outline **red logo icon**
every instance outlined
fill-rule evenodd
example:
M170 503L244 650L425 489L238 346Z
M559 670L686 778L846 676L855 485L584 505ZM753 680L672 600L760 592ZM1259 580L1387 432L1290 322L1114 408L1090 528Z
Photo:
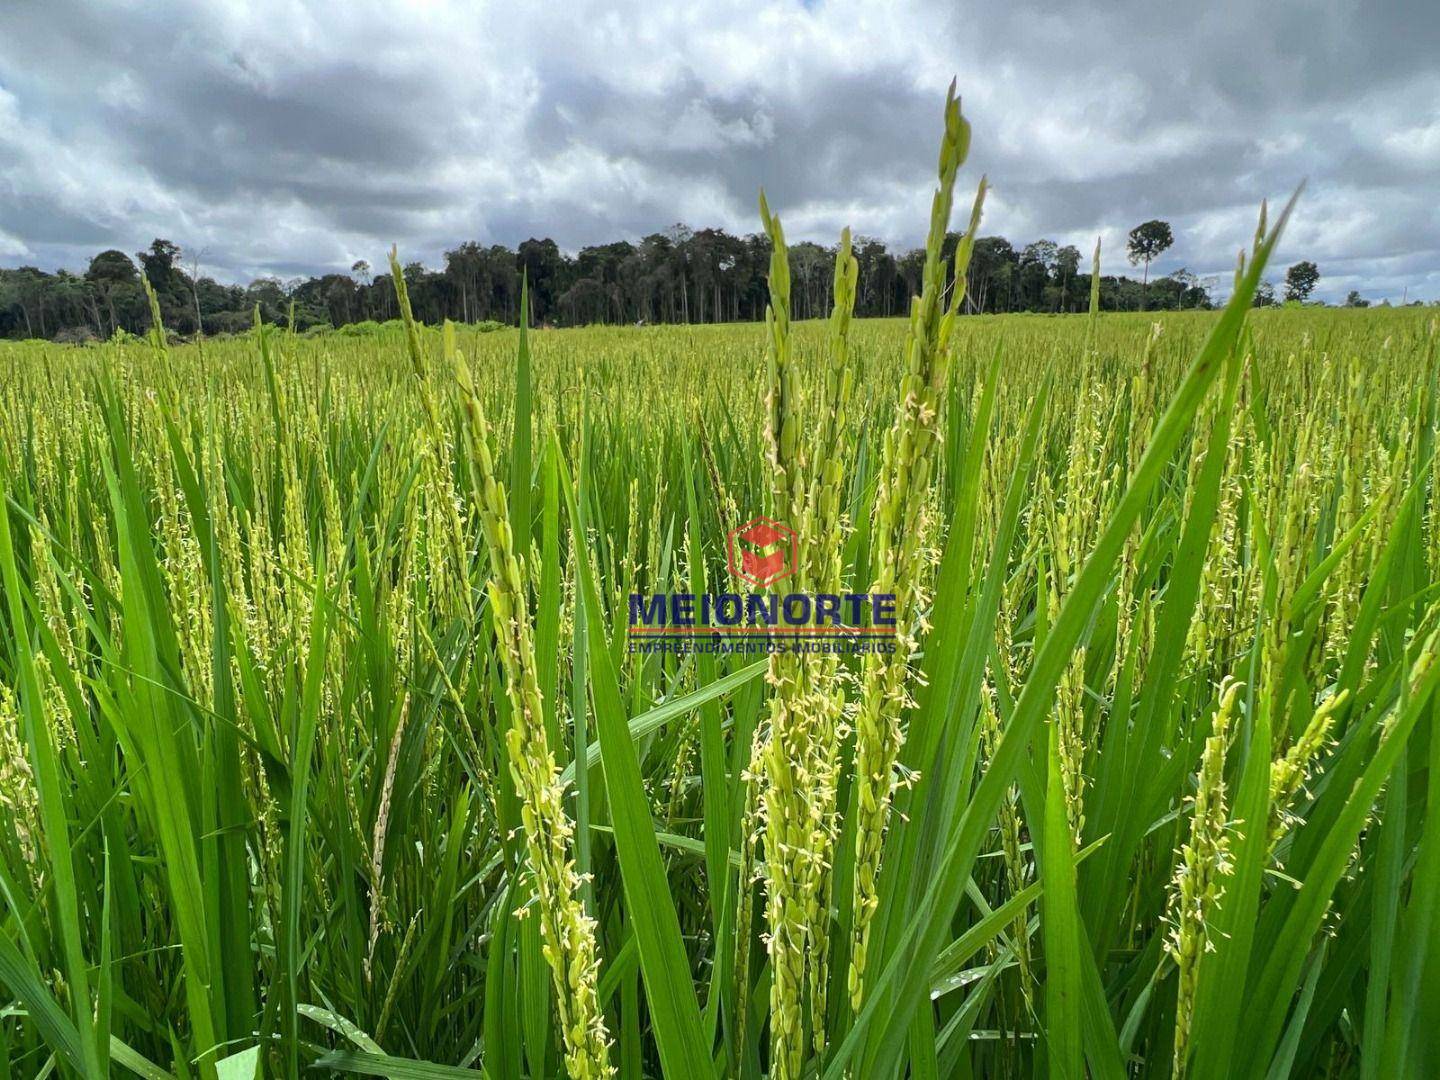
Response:
M728 568L732 575L761 588L790 576L795 572L796 537L794 531L784 524L764 517L758 517L727 533Z

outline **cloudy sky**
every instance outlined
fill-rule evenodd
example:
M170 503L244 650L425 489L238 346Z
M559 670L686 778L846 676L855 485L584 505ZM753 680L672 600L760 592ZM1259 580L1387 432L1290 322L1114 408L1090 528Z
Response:
M513 245L530 236L551 236L565 249L653 232L677 221L754 232L756 191L763 183L790 236L831 242L844 223L899 247L917 244L925 226L944 89L954 75L975 134L964 183L988 173L994 187L983 228L1022 243L1044 236L1088 249L1101 234L1115 269L1128 227L1154 216L1172 221L1177 242L1153 273L1183 268L1227 280L1236 250L1249 239L1259 199L1282 200L1303 177L1310 182L1279 259L1317 261L1323 297L1440 298L1440 23L1431 0L1218 0L1189 6L1142 0L1021 4L836 2L404 3L243 0L236 2L6 0L0 12L0 265L80 268L101 247L135 251L160 235L202 254L207 271L227 281L341 270L398 242L404 256L440 265L442 250L465 238Z

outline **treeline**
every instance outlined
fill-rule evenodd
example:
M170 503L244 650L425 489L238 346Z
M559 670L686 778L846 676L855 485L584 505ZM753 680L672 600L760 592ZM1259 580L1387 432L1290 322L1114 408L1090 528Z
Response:
M678 225L634 243L624 241L583 248L572 258L551 239L528 239L516 248L467 242L446 253L443 270L412 263L402 268L416 318L429 322L516 322L522 277L528 281L534 322L543 325L725 322L763 319L769 240L762 235L734 236L720 229L694 230ZM117 249L97 253L83 274L26 267L0 270L0 337L80 340L147 331L151 316L141 283L142 273L156 291L166 328L182 335L241 332L251 324L257 305L265 321L284 322L293 315L298 330L397 317L395 295L388 268L358 261L347 272L286 281L266 277L243 286L222 284L188 266L178 245L159 238L133 259ZM1089 306L1090 280L1076 248L1042 240L1017 248L1001 236L978 238L969 270L967 312L1081 312ZM856 313L861 316L900 316L920 287L924 250L893 253L879 240L861 237L853 245L860 269ZM1146 283L1122 276L1101 276L1100 300L1103 310L1201 308L1211 306L1208 286L1184 270ZM834 249L804 241L790 247L793 318L827 316L831 302ZM947 264L960 237L952 234L946 244Z

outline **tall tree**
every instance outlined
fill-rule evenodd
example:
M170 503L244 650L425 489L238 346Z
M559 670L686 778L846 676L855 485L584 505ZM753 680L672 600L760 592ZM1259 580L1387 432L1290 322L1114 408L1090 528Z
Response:
M181 247L168 240L156 238L147 250L137 253L142 271L157 295L163 319L167 327L184 332L195 329L197 322L191 279L180 269Z
M1058 246L1053 240L1041 239L1025 246L1020 253L1019 264L1020 305L1029 310L1042 310L1046 308L1046 290L1050 282L1050 274L1058 258Z
M1127 251L1129 262L1133 265L1144 264L1144 273L1142 279L1142 308L1148 287L1148 269L1151 262L1172 246L1174 239L1171 227L1168 222L1160 220L1151 220L1137 226L1128 234Z
M111 336L122 327L133 332L140 328L140 310L143 306L138 271L130 258L121 251L110 249L96 255L91 261L85 275L108 318L108 326L101 330L105 337Z
M540 239L531 238L521 243L516 256L517 267L528 277L531 318L537 326L553 318L556 301L565 289L565 260L555 242L550 238Z
M1057 250L1055 262L1055 274L1059 291L1059 305L1062 312L1068 311L1068 296L1070 287L1078 272L1081 258L1079 250L1072 245L1067 245Z
M176 263L181 253L179 246L168 240L156 238L147 250L137 253L142 268L151 285L158 291L172 286Z
M1019 259L1012 244L1002 236L978 237L973 249L970 270L970 290L975 296L978 307L983 311L1008 311L1011 307L1011 282ZM919 264L923 266L923 252L913 252L906 259L919 255ZM907 278L906 285L910 295L916 295L916 290Z
M1309 298L1321 277L1316 263L1304 259L1288 268L1285 278L1285 299L1303 302Z

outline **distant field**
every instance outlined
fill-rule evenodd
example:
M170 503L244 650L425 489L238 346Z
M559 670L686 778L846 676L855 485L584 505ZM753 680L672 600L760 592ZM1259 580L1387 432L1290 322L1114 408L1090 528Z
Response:
M1440 559L1434 399L1440 331L1433 311L1248 310L1271 238L1262 234L1226 313L957 317L937 258L911 320L849 321L854 270L840 250L833 319L790 326L784 244L777 242L767 325L489 332L403 323L299 336L274 327L199 344L0 345L0 803L12 825L0 837L0 1075L297 1076L304 1071L394 1076L824 1076L1433 1075L1440 1066L1436 907L1440 894L1440 731L1435 730ZM775 642L783 632L842 641L863 630L888 647L864 652L717 652L641 648L645 635ZM752 595L806 606L793 625L686 621ZM856 614L825 625L822 599L843 597Z

